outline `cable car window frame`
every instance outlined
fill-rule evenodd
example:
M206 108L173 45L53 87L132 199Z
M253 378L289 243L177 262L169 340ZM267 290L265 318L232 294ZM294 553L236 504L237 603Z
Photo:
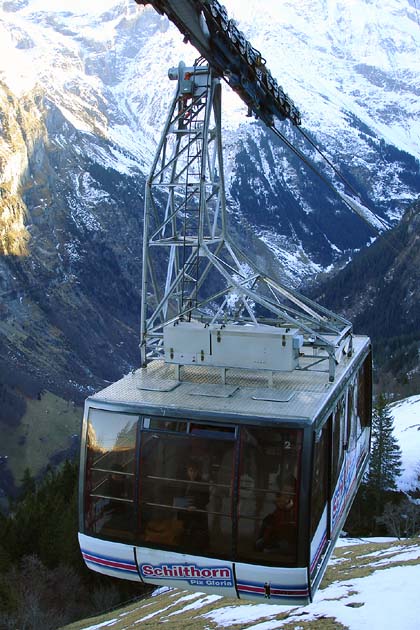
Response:
M330 504L330 491L329 487L330 479L330 468L331 464L329 456L330 432L329 416L318 430L314 434L311 479L310 512L310 521L309 526L310 536L310 540L312 540L319 524L326 506ZM321 476L317 478L315 469L317 462L321 462ZM318 498L321 497L321 502Z
M115 497L116 503L130 506L134 513L134 523L131 534L133 541L121 536L120 542L171 551L217 557L232 561L278 566L278 559L264 556L249 558L244 557L238 548L239 524L239 495L245 491L239 475L240 441L241 431L270 431L275 436L279 431L282 437L275 437L274 442L284 443L284 449L291 454L295 451L292 460L298 453L296 489L294 494L298 511L294 526L296 530L301 528L301 508L300 489L302 476L303 452L306 447L306 428L280 424L276 422L259 423L257 418L244 424L230 421L221 423L207 417L190 419L154 415L133 412L129 410L96 408L92 406L88 410L88 415L93 408L99 411L135 419L137 426L134 461L134 472L129 475L135 482L134 498ZM141 464L140 460L142 445L146 435L166 437L177 440L198 440L204 444L209 441L215 445L216 449L213 454L217 463L225 469L226 483L214 476L212 480L201 482L201 487L210 489L225 496L228 500L221 509L208 503L201 513L206 514L208 518L221 518L227 528L228 535L225 543L212 543L208 550L193 551L160 543L145 541L139 533L139 526L142 501L145 497L142 485ZM166 502L148 501L150 508L163 509L167 513L187 513L183 507ZM153 481L161 484L172 483L181 488L186 485L185 479L153 475ZM87 533L100 538L118 541L118 536L110 536L107 532L91 531L84 517L83 530ZM258 495L269 497L273 490L259 485L253 489ZM221 447L226 445L227 466L221 462L216 443ZM296 448L290 448L286 432L298 435ZM302 551L297 547L293 562L283 562L287 566L297 566ZM249 521L261 521L261 515L249 515ZM109 495L97 493L97 500L106 499ZM152 422L155 419L162 422L161 427ZM292 435L292 443L297 440ZM226 538L226 531L221 538Z
M181 499L181 491L175 496L175 490L191 487L197 489L202 488L204 494L207 489L208 498L204 509L194 508L195 518L206 515L208 523L209 518L218 517L226 519L230 523L229 542L229 551L233 545L233 526L232 501L229 502L229 511L211 509L211 493L220 492L234 497L235 487L236 449L238 426L227 423L212 423L206 419L182 420L166 417L146 415L142 418L151 421L156 418L163 421L162 426L157 426L152 422L143 425L140 431L138 487L139 491L138 506L138 518L139 543L183 553L198 553L177 542L169 542L170 532L166 541L157 541L158 533L153 541L154 532L147 533L148 523L156 529L157 519L144 516L148 509L163 515L158 518L170 529L170 521L173 516L178 518L184 514L187 518L191 516L190 509L176 503ZM178 475L169 477L158 474L144 473L142 469L145 465L143 449L144 445L152 442L153 437L145 438L147 436L164 437L163 447L173 448L173 441L180 441L176 451L175 460L182 447L189 444L197 446L205 444L208 455L208 465L211 466L212 457L216 457L217 450L211 450L217 444L231 444L231 448L225 451L229 461L230 484L223 483L211 478L198 482L193 482ZM147 499L148 487L152 481L162 484L163 493L172 494L166 502ZM164 425L173 421L185 423L186 431L172 431ZM156 484L154 492L161 492ZM187 450L188 454L192 449L188 446ZM214 555L220 556L220 552Z
M133 540L137 509L137 490L135 481L137 468L139 413L131 413L94 407L90 407L86 419L86 437L84 463L84 491L83 528L87 533L104 538L114 540ZM114 462L111 467L97 466L109 456L118 452L114 444L89 464L90 453L94 456L95 450L91 443L90 427L95 431L94 424L100 424L103 432L108 423L103 423L103 419L111 417L112 439L117 440L120 431L131 423L130 428L134 438L130 441L128 450L132 452L132 457L123 464L130 464L130 471L117 470ZM118 512L117 505L125 505L128 511L124 518ZM104 438L102 436L97 443L99 449L105 448ZM109 485L116 487L116 483L119 491L114 493L109 492ZM97 473L103 474L103 478L98 480L96 485L94 479ZM100 486L108 486L108 491L98 492ZM129 497L115 496L122 491L130 495ZM114 527L109 528L109 523L114 520ZM123 481L128 479L132 481L128 484ZM121 424L115 426L117 419ZM120 525L115 528L115 521Z
M251 437L253 442L258 446L254 433L279 434L278 446L285 436L293 432L295 448L283 447L279 453L272 452L272 458L280 457L277 461L279 471L283 464L281 457L283 451L294 452L295 456L292 463L296 474L294 478L293 491L284 491L285 475L278 487L252 487L250 496L250 488L245 488L250 500L254 496L256 513L243 515L240 511L241 497L243 490L242 472L238 472L238 493L237 514L238 528L236 532L237 550L235 556L235 561L272 566L297 566L299 551L297 544L297 534L299 526L300 514L302 508L300 490L302 474L302 458L305 442L303 428L270 425L265 427L252 425L241 426L239 466L241 470L245 460L245 444L244 437L246 433ZM250 521L260 524L259 533L256 537L253 551L246 550L247 540L246 530L241 532L241 527ZM282 502L288 496L292 502L291 507L277 504L277 496ZM267 536L274 536L272 545L268 540L263 543ZM273 473L267 469L267 483L273 483L268 480ZM266 504L270 494L274 497L269 506ZM287 534L285 528L293 529L294 535ZM265 497L263 503L257 508L261 495ZM288 521L286 517L286 509L291 509ZM287 474L287 470L281 470L280 475ZM279 529L280 523L283 533L280 537ZM265 527L271 527L265 535ZM277 544L273 541L279 540Z

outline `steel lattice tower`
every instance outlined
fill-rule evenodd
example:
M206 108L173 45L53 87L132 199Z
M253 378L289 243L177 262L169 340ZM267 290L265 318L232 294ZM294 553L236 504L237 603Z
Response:
M141 325L141 365L146 365L151 359L163 357L163 328L176 321L200 321L206 324L266 324L297 327L320 356L320 363L328 358L330 379L334 379L335 365L343 351L351 352L351 323L313 302L258 270L252 260L237 248L228 236L221 131L221 81L213 76L207 65L198 64L188 69L183 63L169 71L169 77L177 81L177 88L146 185L144 223Z

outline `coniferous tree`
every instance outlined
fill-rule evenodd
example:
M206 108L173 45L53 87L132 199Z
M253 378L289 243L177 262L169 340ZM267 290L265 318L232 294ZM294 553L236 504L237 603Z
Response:
M387 501L387 492L397 489L396 483L396 479L401 472L401 451L397 440L393 434L394 428L393 419L390 413L387 398L381 393L373 411L372 424L372 443L371 456L367 478L367 485L368 491L373 500L376 517L381 516L384 506Z
M24 474L23 481L25 488L13 505L9 515L0 515L0 630L4 628L27 630L52 630L76 619L99 612L110 606L141 594L138 584L101 576L85 568L77 538L78 525L77 512L78 465L67 461L58 469L49 468L41 481L35 482L27 469Z
M21 485L20 498L22 499L35 493L36 489L36 483L34 477L33 477L29 468L25 468L23 478L22 476Z

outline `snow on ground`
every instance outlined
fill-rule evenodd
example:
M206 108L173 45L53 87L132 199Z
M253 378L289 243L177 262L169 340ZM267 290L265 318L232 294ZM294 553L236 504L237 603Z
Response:
M305 606L287 606L271 605L263 601L257 604L247 602L237 603L233 600L225 600L216 595L208 595L170 589L157 589L153 597L137 603L131 610L111 613L108 621L100 620L97 624L77 625L77 629L90 630L111 627L115 630L138 628L151 629L166 623L181 628L184 621L198 630L209 628L239 628L243 630L275 630L283 628L298 630L305 630L310 622L326 619L326 624L338 623L351 630L419 630L420 606L418 587L420 580L420 538L400 542L394 538L351 539L345 538L338 542L337 549L324 580L327 587L319 589L312 604Z
M402 452L402 465L403 471L400 477L397 481L399 489L406 492L414 489L419 482L420 470L420 395L416 395L395 403L389 407L394 420L394 434L398 441Z
M333 584L326 589L318 592L313 603L309 606L290 609L291 613L283 620L274 619L258 623L258 618L285 612L285 607L264 605L254 605L219 609L212 613L208 613L205 617L211 619L221 627L229 627L235 624L242 624L243 630L274 630L296 622L296 629L302 621L308 622L324 617L331 617L352 630L381 630L390 629L419 630L419 613L418 586L420 578L420 566L410 566L408 567L397 567L376 573L368 577L350 580ZM396 599L396 584L398 584L398 599Z

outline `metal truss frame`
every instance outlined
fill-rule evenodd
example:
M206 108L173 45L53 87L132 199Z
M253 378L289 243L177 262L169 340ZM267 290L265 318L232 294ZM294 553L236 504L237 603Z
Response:
M194 67L187 68L183 63L169 71L170 78L177 81L177 87L157 150L145 191L141 317L141 358L143 367L152 359L164 358L163 328L177 321L200 321L204 324L266 324L298 329L315 355L327 359L330 380L334 380L335 366L344 352L352 353L352 326L350 322L321 306L259 270L249 256L240 250L229 237L226 205L221 126L221 90L220 79L212 75L211 70L199 60Z

